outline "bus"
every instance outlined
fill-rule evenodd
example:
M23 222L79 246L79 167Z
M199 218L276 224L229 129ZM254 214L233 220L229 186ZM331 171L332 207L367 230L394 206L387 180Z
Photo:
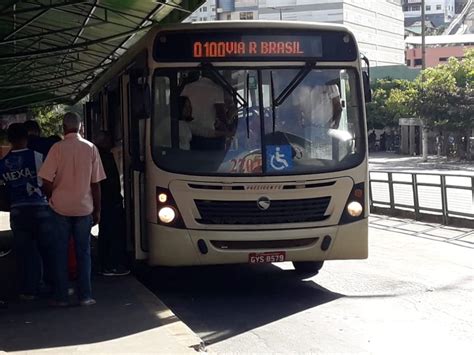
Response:
M178 24L154 28L135 44L103 75L92 85L89 102L85 106L85 132L92 141L99 131L108 131L113 136L116 147L114 152L121 172L126 216L126 231L136 259L147 260L149 265L181 266L240 263L256 264L291 261L297 272L317 274L325 260L368 258L368 163L365 104L370 98L367 62L361 57L353 34L344 26L296 22L238 21Z

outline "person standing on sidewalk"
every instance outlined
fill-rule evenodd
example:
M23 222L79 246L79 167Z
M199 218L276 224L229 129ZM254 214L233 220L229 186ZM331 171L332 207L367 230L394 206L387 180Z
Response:
M99 226L98 251L101 269L100 274L107 276L123 276L128 275L130 271L126 264L126 259L125 216L123 205L123 199L121 192L120 178L115 159L111 150L113 147L113 138L109 132L101 131L97 137L96 142L107 178L101 181L101 216Z
M20 281L20 298L24 300L33 300L39 295L42 271L51 267L51 253L43 255L43 262L39 251L42 246L44 250L51 250L50 240L52 231L51 226L52 214L42 190L42 180L37 176L43 159L41 154L27 148L28 136L26 128L21 123L14 123L9 126L7 131L8 139L11 145L11 150L0 162L0 181L6 186L8 198L10 203L10 223L13 234L13 247L17 258Z
M45 192L49 198L49 202L52 209L56 230L56 246L55 250L56 262L56 282L55 299L52 305L61 306L68 306L68 242L71 235L73 236L78 266L78 293L80 304L84 306L94 305L96 301L92 298L91 274L90 235L92 225L99 224L101 211L101 193L100 182L106 178L98 150L95 145L80 136L81 118L77 113L67 112L63 118L64 140L55 144L51 149L38 175L43 179Z

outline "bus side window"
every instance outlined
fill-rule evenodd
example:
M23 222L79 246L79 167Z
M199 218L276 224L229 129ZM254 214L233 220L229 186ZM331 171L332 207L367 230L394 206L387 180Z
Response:
M170 93L170 81L168 77L161 77L159 76L154 78L154 100L153 104L154 106L153 111L154 121L158 124L153 128L154 140L158 146L170 148L171 146L171 126Z

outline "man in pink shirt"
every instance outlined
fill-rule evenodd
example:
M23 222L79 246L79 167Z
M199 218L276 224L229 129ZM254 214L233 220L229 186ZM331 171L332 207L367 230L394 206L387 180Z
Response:
M100 181L106 178L97 148L90 142L82 138L79 133L81 126L81 118L75 113L67 112L63 118L64 140L53 145L45 161L40 170L39 175L43 180L43 186L54 214L55 226L57 231L55 257L56 274L55 297L54 305L61 306L68 306L68 273L67 269L68 253L68 241L71 235L74 239L79 275L78 279L80 304L84 306L95 304L95 300L92 298L91 281L90 232L92 226L98 224L100 218L101 198Z

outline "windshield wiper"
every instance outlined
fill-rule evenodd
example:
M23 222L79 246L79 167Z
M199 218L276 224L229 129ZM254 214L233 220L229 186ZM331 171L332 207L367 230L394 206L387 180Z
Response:
M234 88L221 73L217 70L215 68L211 63L203 63L200 65L204 68L203 69L211 71L214 74L215 78L223 88L225 90L236 99L239 104L243 107L248 107L248 103L247 102Z
M306 63L306 64L296 75L293 79L288 85L281 93L276 99L273 104L275 106L280 106L291 94L314 68L316 64L317 63Z
M246 121L247 139L251 138L250 137L249 118L249 106L248 103L245 107L246 117ZM249 90L250 92L249 83L250 79L250 75L251 74L247 73L246 80L245 94L245 98L246 102L248 102L250 95Z
M275 101L274 95L275 96L274 90L274 86L273 71L270 71L270 90L272 106L272 129L273 129L272 133L275 133L275 129L276 123L275 124L276 118L275 120L276 114L275 110L276 106Z

